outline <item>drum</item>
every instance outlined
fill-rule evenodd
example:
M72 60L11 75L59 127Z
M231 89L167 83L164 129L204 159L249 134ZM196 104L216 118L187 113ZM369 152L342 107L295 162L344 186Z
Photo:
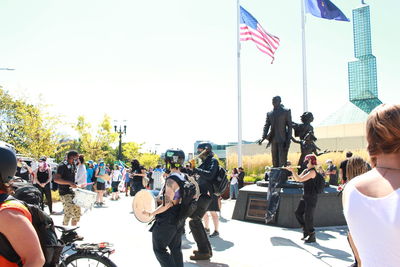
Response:
M100 175L99 177L104 180L106 181L110 181L111 177L107 174L103 174L105 175Z
M97 193L95 193L91 191L78 188L76 189L74 189L74 191L75 195L73 200L74 204L82 208L89 209L91 209L93 206L96 200Z
M144 209L145 210L150 212L155 210L157 206L156 205L156 201L153 195L150 191L146 190L143 189L136 193L136 194L133 199L132 206L133 211L135 216L137 220L141 222L146 223L150 222L154 218L152 216L148 216L148 214L143 214Z

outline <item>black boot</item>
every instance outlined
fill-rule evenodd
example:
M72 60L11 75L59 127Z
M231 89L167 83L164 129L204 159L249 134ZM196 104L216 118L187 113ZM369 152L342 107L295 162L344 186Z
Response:
M303 238L302 236L301 240L306 240L306 238L310 235L308 233L304 232L303 233Z
M311 243L316 242L315 232L311 232L313 233L310 233L308 239L305 240L305 243Z

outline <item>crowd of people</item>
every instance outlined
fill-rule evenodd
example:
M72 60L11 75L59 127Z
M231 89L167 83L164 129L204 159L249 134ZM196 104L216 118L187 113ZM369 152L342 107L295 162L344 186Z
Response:
M181 242L186 218L197 247L190 260L209 260L213 254L209 239L220 234L218 213L221 209L221 197L215 194L214 181L219 169L219 164L213 153L210 143L200 143L197 148L201 165L184 167L185 153L181 150L171 150L166 153L164 168L160 165L148 170L141 165L138 160L132 160L130 168L118 164L111 166L100 160L98 164L91 161L85 162L84 156L75 151L68 152L64 161L53 171L46 157L41 157L37 163L29 165L21 159L17 159L13 150L6 146L0 146L0 233L16 251L24 266L43 266L44 258L38 237L32 225L32 215L26 207L16 200L8 198L15 175L35 186L45 198L50 213L54 213L51 200L51 189L57 186L63 206L63 225L78 225L81 215L81 209L73 202L74 194L72 189L78 187L97 192L96 204L104 205L104 195L107 188L111 191L111 200L119 200L120 192L134 196L141 190L146 189L163 200L156 210L142 212L155 217L152 229L153 251L161 266L183 266ZM400 261L400 253L397 248L399 244L398 238L400 229L400 179L400 105L381 105L370 114L367 121L367 132L368 150L371 160L370 164L361 158L348 152L345 159L338 168L328 159L326 170L318 170L317 156L313 153L304 157L306 168L300 174L291 166L284 167L295 180L304 184L303 195L295 212L296 217L303 230L302 240L309 244L317 241L313 219L318 200L318 194L315 184L320 174L325 174L329 179L329 184L336 185L343 182L343 204L344 214L349 227L348 240L356 260L353 266L396 266ZM196 176L199 192L195 208L188 217L182 216L185 194L183 184L188 181L188 175ZM238 189L243 186L245 171L241 168L231 170L229 186L231 199L238 198ZM0 255L0 266L12 267L19 266ZM209 219L210 215L215 229L211 235ZM45 201L39 204L44 209Z

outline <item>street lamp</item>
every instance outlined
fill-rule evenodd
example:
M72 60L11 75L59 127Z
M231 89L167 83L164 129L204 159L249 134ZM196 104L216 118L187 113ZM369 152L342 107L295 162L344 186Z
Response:
M119 147L118 156L118 160L122 160L122 134L126 134L126 128L127 128L126 124L126 120L123 121L123 126L121 125L117 125L118 121L114 120L114 128L115 132L119 134Z

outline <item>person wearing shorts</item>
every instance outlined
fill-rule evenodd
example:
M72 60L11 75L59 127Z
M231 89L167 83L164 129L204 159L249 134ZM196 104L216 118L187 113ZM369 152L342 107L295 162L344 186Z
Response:
M215 237L219 236L219 217L217 212L220 212L220 204L219 197L213 194L211 203L208 208L208 212L206 212L203 218L205 230L208 234L210 234L209 221L209 214L211 215L214 226L214 232L208 237Z

